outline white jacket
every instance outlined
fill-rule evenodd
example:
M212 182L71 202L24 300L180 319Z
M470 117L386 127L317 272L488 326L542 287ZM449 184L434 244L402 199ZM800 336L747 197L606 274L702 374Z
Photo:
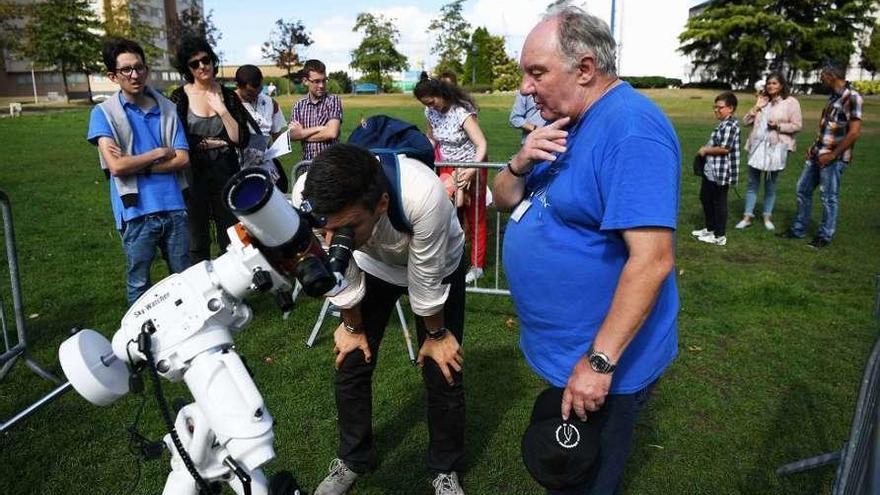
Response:
M441 281L453 273L461 261L464 243L464 234L453 206L448 197L444 186L432 169L417 160L399 154L402 203L405 216L413 227L413 235L397 231L392 225L387 215L383 215L377 223L369 240L354 252L353 259L346 274L350 286L331 299L332 303L342 308L350 308L359 303L365 295L365 279L361 270L389 283L408 288L409 298L413 312L420 316L429 316L440 312L448 296L449 286ZM299 207L307 173L297 180L292 192L292 204Z

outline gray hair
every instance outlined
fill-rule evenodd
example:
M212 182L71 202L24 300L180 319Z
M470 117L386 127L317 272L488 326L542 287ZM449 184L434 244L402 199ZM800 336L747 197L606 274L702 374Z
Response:
M588 54L594 57L599 71L611 76L616 76L616 43L607 23L576 6L562 4L550 7L543 18L544 22L557 19L559 22L557 34L558 45L560 54L566 59L572 68L578 67L583 56Z
M838 79L846 79L846 69L836 64L830 63L826 63L821 69L820 74L825 73L829 74Z

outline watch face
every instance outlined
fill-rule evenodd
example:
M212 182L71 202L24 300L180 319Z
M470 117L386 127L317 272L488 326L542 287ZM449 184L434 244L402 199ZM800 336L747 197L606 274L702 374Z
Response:
M597 354L593 354L589 359L590 364L594 371L601 373L608 373L611 367L610 363L609 363L601 356Z

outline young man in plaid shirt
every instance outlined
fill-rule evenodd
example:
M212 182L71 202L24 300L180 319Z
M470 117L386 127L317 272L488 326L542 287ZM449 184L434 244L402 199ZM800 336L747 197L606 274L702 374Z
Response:
M829 244L835 232L839 206L840 180L846 167L852 159L852 149L861 132L862 109L863 101L861 96L845 78L845 71L839 67L827 66L821 70L820 80L832 90L829 100L822 112L817 139L807 152L807 161L797 184L797 213L791 228L782 234L782 238L804 238L810 221L813 191L819 186L823 209L821 224L809 246L816 248L823 248Z
M343 111L341 101L338 96L327 93L326 87L327 83L326 68L324 64L318 60L313 59L305 62L303 70L303 84L308 88L308 94L294 104L289 125L291 139L301 141L303 150L302 160L311 160L325 149L339 142L339 138Z
M721 246L726 245L726 225L728 213L727 198L729 187L737 182L740 157L740 130L738 121L734 115L737 105L737 98L732 92L726 92L717 96L713 105L715 116L720 122L713 131L707 144L699 149L698 154L705 159L700 195L705 217L705 228L693 231L692 235L700 241Z

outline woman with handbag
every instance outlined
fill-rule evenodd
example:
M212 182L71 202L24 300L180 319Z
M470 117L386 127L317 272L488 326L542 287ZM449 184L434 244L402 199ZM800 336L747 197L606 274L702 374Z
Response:
M765 229L770 230L776 229L771 219L776 193L776 183L780 172L784 169L789 153L795 151L795 134L802 129L802 117L799 103L796 98L790 96L788 83L781 74L775 72L768 75L765 82L757 83L758 95L756 104L743 118L745 125L752 125L752 129L746 145L748 152L748 181L743 219L736 225L736 229L744 229L752 225L759 187L763 176L765 184L764 191L763 217Z
M184 125L190 149L191 168L190 193L187 199L188 222L190 235L190 260L194 264L210 258L211 236L212 222L221 255L230 243L225 230L237 221L234 215L224 206L222 191L229 178L240 169L238 150L247 146L249 135L247 128L246 111L236 93L216 81L218 57L204 38L187 37L181 41L174 65L187 82L173 91L170 99L176 103L179 117Z

